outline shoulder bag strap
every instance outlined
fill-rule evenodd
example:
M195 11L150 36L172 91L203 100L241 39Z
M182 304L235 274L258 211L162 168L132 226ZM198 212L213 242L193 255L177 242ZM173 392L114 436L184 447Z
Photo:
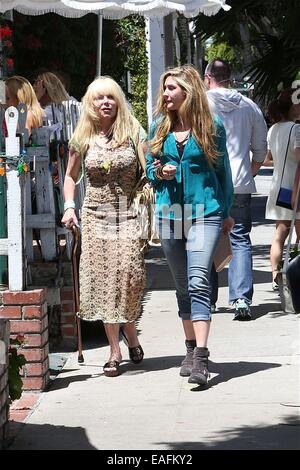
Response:
M296 124L293 124L290 129L286 150L284 162L281 178L280 183L280 188L283 180L283 178L285 169L286 161L288 153L289 146L291 134L292 130L295 125Z

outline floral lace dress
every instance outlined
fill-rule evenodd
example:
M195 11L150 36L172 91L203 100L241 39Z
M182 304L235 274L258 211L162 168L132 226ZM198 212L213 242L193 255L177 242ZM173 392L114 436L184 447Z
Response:
M93 148L89 149L85 157L86 191L81 217L82 233L82 248L79 271L80 283L80 308L79 317L85 320L101 320L106 323L130 322L136 320L141 313L143 292L145 285L145 272L143 255L140 251L139 230L137 220L130 212L129 203L132 192L137 182L137 158L133 147L124 145L116 147L113 141L103 146L100 138Z

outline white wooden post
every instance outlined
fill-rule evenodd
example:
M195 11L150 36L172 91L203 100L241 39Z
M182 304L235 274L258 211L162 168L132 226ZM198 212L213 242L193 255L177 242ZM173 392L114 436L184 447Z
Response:
M146 18L146 24L145 28L146 34L146 40L148 59L148 88L147 105L148 125L152 122L153 111L155 104L157 95L159 88L159 82L161 74L164 72L165 68L164 39L164 32L163 19L152 19Z
M17 171L14 167L7 170L7 223L8 245L8 263L9 285L9 290L15 291L24 290L24 275L23 270L24 266L23 247L23 199L22 195L23 191L24 179L23 175L19 176Z
M8 266L9 290L15 291L24 290L24 280L23 269L24 265L23 234L23 192L24 176L18 176L17 168L13 167L7 169L6 177L7 179L7 239L0 239L0 255L8 255Z
M50 261L56 258L57 253L56 246L55 219L55 208L51 174L49 170L49 152L48 155L44 155L44 158L36 157L35 163L36 183L36 198L38 217L40 219L42 218L42 214L47 214L49 221L46 226L48 228L40 228L40 237L43 256L46 261Z
M26 240L26 253L28 261L34 261L33 240L33 232L32 227L28 227L28 217L30 217L32 213L32 203L31 180L30 175L29 172L26 176L25 183L25 218Z
M9 286L9 290L23 290L24 286L23 265L23 209L22 188L21 186L22 178L18 176L18 170L13 166L7 169L7 244L8 264ZM18 122L18 110L13 107L9 107L5 113L5 117L8 136L5 140L6 155L14 157L19 156L20 152L20 145L19 138L15 136Z

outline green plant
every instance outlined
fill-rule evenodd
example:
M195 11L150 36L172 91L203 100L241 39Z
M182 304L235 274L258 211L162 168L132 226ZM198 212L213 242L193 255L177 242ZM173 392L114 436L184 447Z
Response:
M8 378L9 392L9 396L12 401L20 398L22 394L23 383L20 375L20 371L25 364L26 364L26 360L24 354L18 354L18 350L24 343L24 336L19 335L14 339L10 339L9 358Z
M237 69L240 67L235 50L228 43L224 41L225 42L214 42L208 47L206 51L206 55L205 59L209 62L211 62L214 58L219 57L223 59L228 61L233 66Z
M118 21L118 30L117 35L118 47L123 55L123 63L125 70L130 71L130 92L127 93L135 115L145 129L147 129L147 114L146 110L147 92L148 67L146 47L145 25L145 21L143 17L137 15L133 15Z
M252 0L228 0L227 3L232 7L230 11L225 12L220 10L218 14L210 17L200 14L195 20L195 33L203 42L215 36L218 42L225 42L230 46L234 48L237 54L237 59L248 81L254 85L254 96L261 100L262 105L277 97L279 88L290 87L299 70L299 56L300 52L299 29L300 4L299 0Z

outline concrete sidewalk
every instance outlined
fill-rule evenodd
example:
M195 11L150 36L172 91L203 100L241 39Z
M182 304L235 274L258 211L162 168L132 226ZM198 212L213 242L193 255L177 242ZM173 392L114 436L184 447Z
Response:
M71 354L62 372L57 376L48 392L43 393L37 405L18 434L10 449L103 449L157 450L214 449L300 449L299 401L299 315L282 313L279 298L272 290L268 253L275 225L264 220L264 208L271 176L269 170L262 170L257 178L258 192L253 201L254 225L253 231L255 295L252 309L253 322L232 322L233 314L227 303L228 289L225 285L226 272L222 273L217 313L213 317L209 346L211 378L207 390L202 390L187 383L187 379L179 376L179 366L185 352L182 328L177 315L176 300L168 270L157 249L148 254L148 285L143 316L139 324L141 343L145 351L145 360L136 366L129 362L127 348L122 343L123 361L121 365L122 374L116 378L106 378L101 370L108 357L108 346L96 347L85 344L85 365L77 365L77 354Z

